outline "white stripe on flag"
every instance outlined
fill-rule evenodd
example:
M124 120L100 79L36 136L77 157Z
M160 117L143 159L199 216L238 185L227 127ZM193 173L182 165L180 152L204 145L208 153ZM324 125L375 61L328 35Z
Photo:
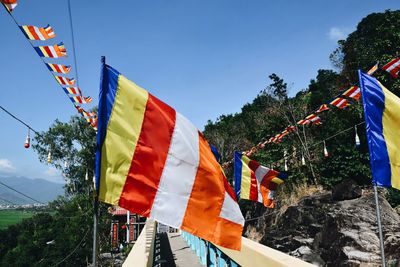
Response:
M53 46L48 46L51 53L52 53L51 57L58 58L58 56Z
M256 169L255 174L257 180L258 198L258 202L264 203L263 202L263 200L260 189L260 185L265 176L269 171L269 169L268 168L261 165Z
M387 68L388 73L389 72L396 68L396 67L400 65L400 60L397 61L391 65L391 66Z
M38 28L34 26L35 27L33 27L35 32L38 36L40 40L45 40L44 36L43 35L40 31L39 28Z
M242 225L244 225L244 219L242 215L241 211L237 202L232 199L230 195L226 192L225 191L225 195L223 204L221 210L220 217L235 223Z
M347 100L343 99L338 103L338 107L342 107L342 106L346 101Z
M176 112L176 121L167 158L163 170L158 188L151 211L150 217L160 222L176 228L181 226L186 210L196 175L199 162L199 134L196 127L184 117L180 114Z
M350 93L350 97L354 97L355 96L359 93L360 93L360 89L359 88L356 90L351 94Z

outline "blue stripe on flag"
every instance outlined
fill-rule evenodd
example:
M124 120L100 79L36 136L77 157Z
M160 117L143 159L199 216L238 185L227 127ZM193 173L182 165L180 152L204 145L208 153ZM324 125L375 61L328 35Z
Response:
M235 191L237 199L238 201L240 198L241 189L242 171L242 159L241 161L242 154L238 152L235 151L234 156L234 169L235 187Z
M385 96L381 87L376 79L368 75L363 73L359 70L359 75L360 85L363 102L364 112L366 124L366 130L368 143L370 154L370 160L373 182L375 184L379 186L390 187L391 185L391 170L388 152L386 142L384 137L382 119L385 106Z
M100 88L98 110L99 110L98 117L98 126L96 150L96 162L95 166L96 182L96 190L100 189L99 188L101 159L101 149L104 141L109 120L114 103L116 93L118 84L118 78L120 74L117 70L103 63L101 67Z

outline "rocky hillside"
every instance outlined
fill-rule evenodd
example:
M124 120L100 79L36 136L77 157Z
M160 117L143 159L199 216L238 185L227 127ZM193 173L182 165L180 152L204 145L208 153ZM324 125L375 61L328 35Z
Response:
M301 199L298 204L290 206L283 211L268 211L263 218L249 222L246 226L246 233L251 239L255 232L259 234L257 240L261 243L320 266L380 266L380 255L379 238L376 220L376 212L373 192L369 190L362 190L353 183L346 181L331 192L321 192ZM381 210L386 259L390 266L400 266L400 216L389 204L384 197L379 197Z

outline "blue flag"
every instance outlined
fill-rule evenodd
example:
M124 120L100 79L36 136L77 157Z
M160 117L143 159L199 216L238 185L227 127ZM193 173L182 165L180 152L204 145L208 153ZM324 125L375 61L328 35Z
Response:
M395 95L383 86L379 81L372 77L359 71L359 76L365 117L367 138L370 155L370 160L373 182L378 186L400 188L400 98Z

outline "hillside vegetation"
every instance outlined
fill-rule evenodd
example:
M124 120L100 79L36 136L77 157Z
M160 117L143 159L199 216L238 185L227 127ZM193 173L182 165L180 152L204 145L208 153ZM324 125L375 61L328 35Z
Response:
M344 40L338 41L338 48L329 55L334 69L320 69L315 78L311 80L307 88L296 88L298 92L294 97L288 97L288 82L274 74L269 75L270 82L251 103L244 105L239 113L220 116L216 121L209 121L204 132L209 142L217 147L221 154L222 162L228 162L233 156L234 151L245 151L265 140L281 132L289 125L296 125L296 122L317 110L321 104L329 103L336 96L352 86L358 84L357 70L367 71L379 61L381 67L400 53L400 11L387 11L383 13L374 13L367 16L358 24L357 29ZM267 166L280 170L284 169L284 154L287 150L287 162L290 174L288 182L282 187L283 192L281 202L288 198L304 185L317 185L329 189L344 179L351 178L360 185L371 186L371 178L362 107L360 102L351 101L352 105L343 110L331 106L331 110L323 112L320 116L322 120L322 125L313 125L299 126L297 133L292 133L285 137L280 144L268 144L251 157ZM400 82L381 69L374 74L390 91L400 96ZM399 205L399 190L389 189L387 196L393 206ZM355 142L355 124L362 145L356 149ZM231 163L226 169L228 177L232 177L233 167ZM324 140L330 155L324 158L323 147ZM305 167L300 163L303 155L306 161Z

